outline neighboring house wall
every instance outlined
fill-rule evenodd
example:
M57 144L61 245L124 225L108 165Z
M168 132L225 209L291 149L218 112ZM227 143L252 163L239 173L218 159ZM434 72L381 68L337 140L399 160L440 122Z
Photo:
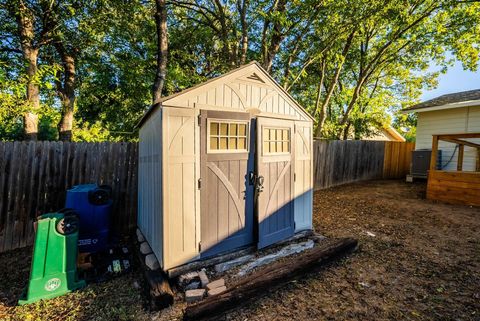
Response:
M431 149L432 145L432 135L439 134L448 134L480 132L480 106L470 107L458 108L424 112L419 112L418 117L416 139L416 149ZM444 170L456 170L457 164L458 149L455 151L455 144L439 141L439 149L442 150L442 164ZM467 171L471 171L475 170L476 154L476 149L466 146L465 148L463 170ZM469 139L470 141L480 143L480 139ZM453 157L449 164L448 162L453 154Z

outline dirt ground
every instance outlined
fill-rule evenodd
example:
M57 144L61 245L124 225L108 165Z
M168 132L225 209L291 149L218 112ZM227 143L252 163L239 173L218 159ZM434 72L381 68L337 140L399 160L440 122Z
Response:
M314 198L314 224L316 231L328 237L353 237L359 239L360 247L358 251L299 280L291 282L223 316L224 320L415 320L480 320L480 208L440 204L425 200L425 183L408 184L401 181L371 181L342 186L316 192ZM133 285L141 280L138 271L106 283L90 286L83 290L55 299L22 307L14 307L15 303L28 279L30 249L22 249L0 255L0 320L180 320L183 304L177 304L166 311L151 313L145 310L141 292Z

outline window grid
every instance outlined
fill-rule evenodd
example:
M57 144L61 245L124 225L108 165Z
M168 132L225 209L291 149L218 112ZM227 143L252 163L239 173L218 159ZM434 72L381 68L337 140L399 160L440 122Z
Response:
M263 153L268 155L275 154L284 154L290 152L290 129L286 128L272 128L264 127L263 130Z
M248 143L247 136L248 128L247 123L241 122L233 122L211 121L209 124L209 151L248 151Z

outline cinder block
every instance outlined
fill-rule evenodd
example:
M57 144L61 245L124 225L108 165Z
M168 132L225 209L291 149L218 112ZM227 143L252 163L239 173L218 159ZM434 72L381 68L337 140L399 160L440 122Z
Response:
M194 289L190 290L187 290L185 293L185 299L187 303L195 302L200 300L204 297L206 290L204 289Z
M205 270L200 270L202 271L198 272L198 275L200 278L202 288L205 288L209 282L209 280Z
M225 282L223 278L211 282L207 284L206 289L209 291L220 287L225 286Z
M227 290L226 286L221 286L219 287L218 287L214 289L208 291L208 296L211 296L219 294Z
M139 243L141 243L145 241L145 239L141 231L137 228L136 231L137 239Z
M160 267L159 263L157 259L153 253L149 254L145 257L145 263L147 267L151 270L156 270L160 268Z
M152 253L152 251L148 243L147 242L143 242L142 244L141 242L140 248L140 252L145 255L150 254L148 253Z

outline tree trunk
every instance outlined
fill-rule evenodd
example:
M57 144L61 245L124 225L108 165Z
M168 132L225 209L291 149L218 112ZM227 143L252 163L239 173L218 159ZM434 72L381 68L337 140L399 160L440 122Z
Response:
M75 100L76 102L75 91L76 74L75 65L75 57L66 50L60 39L55 44L56 49L61 58L63 67L63 85L57 82L57 90L59 94L61 102L61 118L58 125L59 140L64 141L71 141L72 139L73 122L75 107Z
M25 139L30 140L36 140L38 135L38 117L37 113L40 106L40 93L38 84L36 80L38 56L39 49L34 46L35 29L34 31L34 18L33 14L23 1L19 1L17 9L13 6L9 8L10 10L16 18L19 37L23 56L27 63L27 76L28 76L26 92L26 97L29 104L29 110L23 115L24 127L24 131Z
M167 22L167 17L166 0L155 0L156 4L156 8L155 19L156 23L157 43L157 66L154 84L152 94L152 103L155 104L159 102L161 98L166 76L167 68L168 41Z
M321 101L321 97L322 89L324 85L325 70L326 64L326 59L323 59L322 61L320 79L317 90L317 94L314 112L313 117L316 118L317 112L319 108ZM324 119L323 123L318 122L316 127L315 130L314 137L321 137L321 131L325 120ZM323 107L320 112L320 121L324 115L322 115L322 111L325 115L325 110ZM327 107L322 104L322 106Z
M246 63L247 54L248 50L248 24L246 18L247 8L249 4L249 0L238 0L237 3L238 10L240 14L241 30L242 35L241 40L240 48L241 50L240 55L240 59L239 64L242 65Z
M321 134L321 131L326 119L326 111L329 104L337 83L347 55L353 41L353 38L355 34L354 30L348 37L342 52L342 59L339 63L335 71L333 79L327 91L327 93L321 107L318 125L316 134Z
M272 31L272 35L270 40L270 44L267 48L263 58L263 66L267 72L271 72L274 59L279 50L282 41L284 37L281 29L282 29L280 22L276 21L273 26ZM279 0L274 11L278 14L284 14L286 10L286 0Z
M37 113L40 107L40 96L39 87L35 79L37 70L38 49L30 49L32 48L24 50L24 56L28 64L27 69L27 73L28 77L26 97L29 104L29 110L25 113L23 117L24 121L24 134L26 140L37 140L38 134L38 121L39 119Z

